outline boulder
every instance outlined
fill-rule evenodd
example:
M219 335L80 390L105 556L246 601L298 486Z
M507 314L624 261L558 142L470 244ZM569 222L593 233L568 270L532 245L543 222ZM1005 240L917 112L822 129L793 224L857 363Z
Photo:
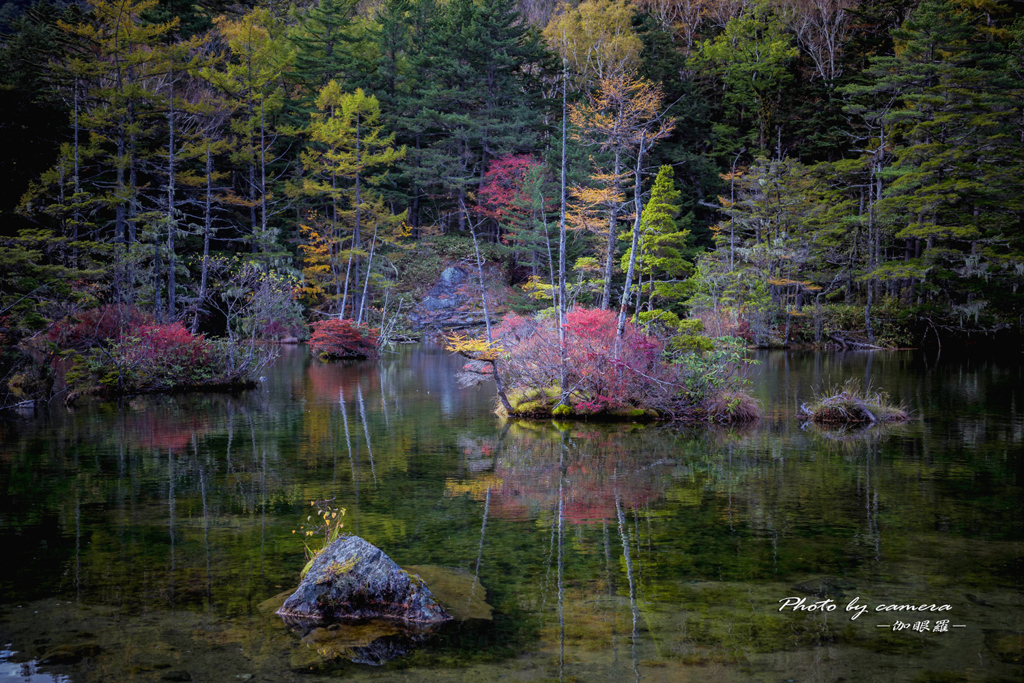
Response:
M414 329L433 328L441 330L454 330L475 327L486 323L481 311L475 311L480 305L481 294L476 272L459 265L452 265L445 268L426 295L408 315ZM501 315L502 310L494 299L496 295L492 291L489 297L491 308L490 313L493 318Z
M434 597L421 578L402 569L379 549L356 535L338 538L318 556L297 589L276 613L288 620L326 622L349 619L388 618L423 624L436 624L451 620L450 616Z

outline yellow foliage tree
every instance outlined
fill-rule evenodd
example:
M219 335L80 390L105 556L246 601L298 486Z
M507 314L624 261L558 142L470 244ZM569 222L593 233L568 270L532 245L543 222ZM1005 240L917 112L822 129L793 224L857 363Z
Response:
M585 0L574 8L568 9L552 18L542 33L552 50L566 62L579 87L588 88L596 81L633 72L639 63L642 43L632 28L632 10L624 0Z
M599 169L592 177L592 189L576 189L574 193L582 206L602 206L607 213L604 284L600 308L607 309L611 304L611 287L618 222L625 198L623 187L628 171L623 165L624 157L653 142L652 135L665 136L672 123L659 117L663 97L659 87L646 79L633 77L628 73L618 73L601 80L596 94L587 101L571 108L570 119L578 132L576 138L596 145L600 150L612 153L613 164L610 170ZM577 214L577 218L585 216L585 212Z

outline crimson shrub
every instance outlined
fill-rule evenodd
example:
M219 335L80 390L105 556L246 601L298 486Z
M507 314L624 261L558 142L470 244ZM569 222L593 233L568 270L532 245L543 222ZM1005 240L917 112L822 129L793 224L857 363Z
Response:
M377 344L378 330L364 325L358 325L352 320L327 319L312 324L313 331L309 343L315 353L324 359L358 359L375 358L378 353Z

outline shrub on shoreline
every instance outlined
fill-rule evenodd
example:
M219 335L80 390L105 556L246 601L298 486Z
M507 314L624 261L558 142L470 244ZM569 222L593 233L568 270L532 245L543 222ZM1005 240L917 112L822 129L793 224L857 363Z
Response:
M110 397L134 394L198 390L220 390L252 387L258 372L276 356L276 350L253 344L246 345L226 340L210 340L201 335L192 335L181 322L157 323L152 317L128 306L106 306L90 310L56 323L47 334L47 339L55 345L60 356L68 361L65 378L71 394L92 393Z

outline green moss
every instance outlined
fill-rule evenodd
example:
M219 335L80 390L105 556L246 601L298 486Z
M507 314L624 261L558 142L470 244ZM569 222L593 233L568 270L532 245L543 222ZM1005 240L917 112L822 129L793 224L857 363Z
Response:
M571 415L573 412L572 408L569 405L564 404L556 406L551 412L553 416L558 417Z
M543 411L547 411L561 399L561 389L557 386L534 388L507 391L507 398L515 413L525 413Z

